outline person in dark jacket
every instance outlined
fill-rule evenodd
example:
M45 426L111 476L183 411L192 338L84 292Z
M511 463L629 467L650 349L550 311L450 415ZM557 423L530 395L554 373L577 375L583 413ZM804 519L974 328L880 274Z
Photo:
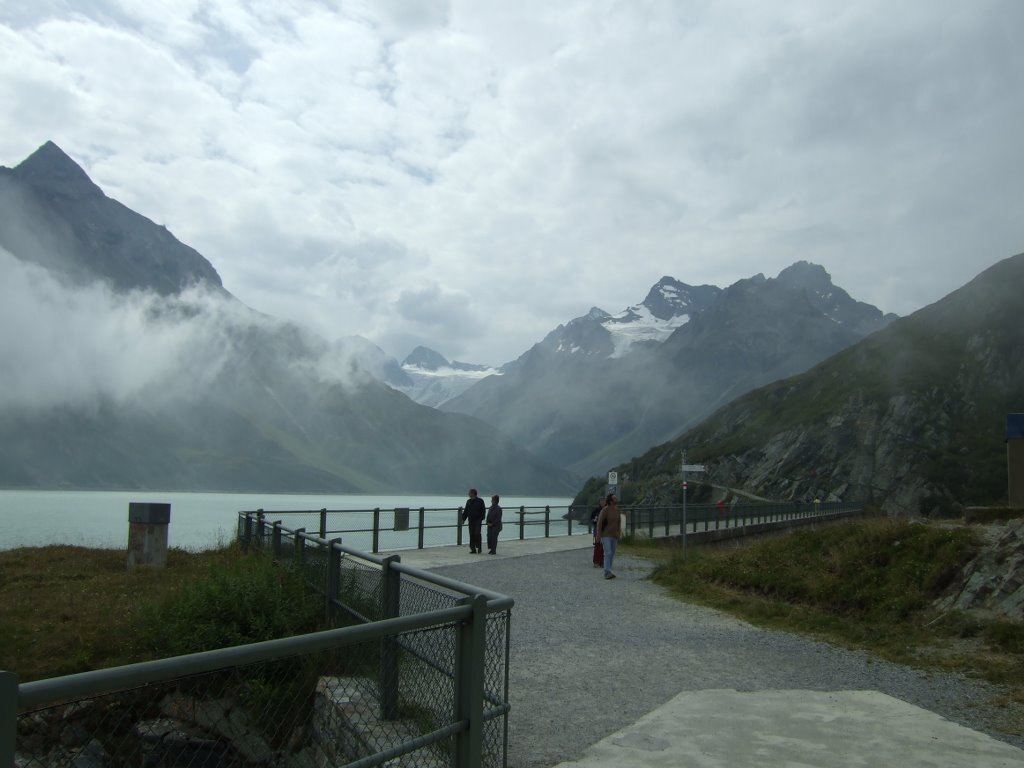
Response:
M484 500L478 497L476 488L471 488L468 493L469 497L463 510L462 521L468 522L471 553L482 553L482 544L481 529L486 513Z
M502 509L499 505L499 495L496 494L491 496L491 505L486 515L487 535L487 542L489 554L493 555L496 554L496 550L498 535L502 528Z

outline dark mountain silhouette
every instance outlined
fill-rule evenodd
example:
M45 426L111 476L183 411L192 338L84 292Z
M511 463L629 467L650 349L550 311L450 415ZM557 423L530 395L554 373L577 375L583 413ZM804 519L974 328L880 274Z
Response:
M3 211L3 225L0 229L0 245L22 260L33 261L82 283L101 278L122 292L135 289L150 290L164 296L175 294L192 285L201 284L211 289L222 290L221 280L211 263L195 250L181 243L167 230L105 195L76 163L52 142L47 142L14 169L0 167L0 207Z

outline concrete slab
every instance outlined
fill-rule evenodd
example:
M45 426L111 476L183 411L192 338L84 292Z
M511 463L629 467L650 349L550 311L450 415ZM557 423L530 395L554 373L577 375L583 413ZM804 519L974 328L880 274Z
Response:
M499 540L496 555L472 554L467 543L461 546L446 546L417 549L397 550L379 553L383 556L391 554L398 555L402 563L426 570L433 568L499 559L505 559L545 553L589 548L593 546L591 536L584 531L582 534L544 538L515 539Z
M739 768L749 766L836 768L919 768L1024 768L1024 751L947 720L931 712L875 691L843 691L769 690L749 692L730 690L708 690L682 693L658 709L590 747L579 760L560 763L556 768L607 768L629 766L648 768Z

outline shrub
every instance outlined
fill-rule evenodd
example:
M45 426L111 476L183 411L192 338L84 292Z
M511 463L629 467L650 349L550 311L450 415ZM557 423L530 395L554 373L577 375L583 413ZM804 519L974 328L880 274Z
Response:
M178 593L144 609L142 617L142 632L155 655L178 655L302 634L323 628L323 601L310 591L300 577L265 557L255 556L220 559L210 567L207 577L184 584Z

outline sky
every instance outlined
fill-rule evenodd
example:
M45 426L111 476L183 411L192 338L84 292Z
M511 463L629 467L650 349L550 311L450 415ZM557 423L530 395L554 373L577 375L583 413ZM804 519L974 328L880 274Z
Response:
M947 295L996 262L1024 250L1024 45L1024 4L1016 0L905 0L699 0L516 2L489 0L340 2L292 0L34 0L0 0L0 165L15 166L49 139L60 145L108 195L162 225L213 263L228 290L253 309L306 326L329 339L360 334L400 360L420 343L460 361L498 365L514 360L556 327L598 306L612 314L639 302L662 276L723 287L758 273L771 277L799 259L821 264L852 297L904 316Z

